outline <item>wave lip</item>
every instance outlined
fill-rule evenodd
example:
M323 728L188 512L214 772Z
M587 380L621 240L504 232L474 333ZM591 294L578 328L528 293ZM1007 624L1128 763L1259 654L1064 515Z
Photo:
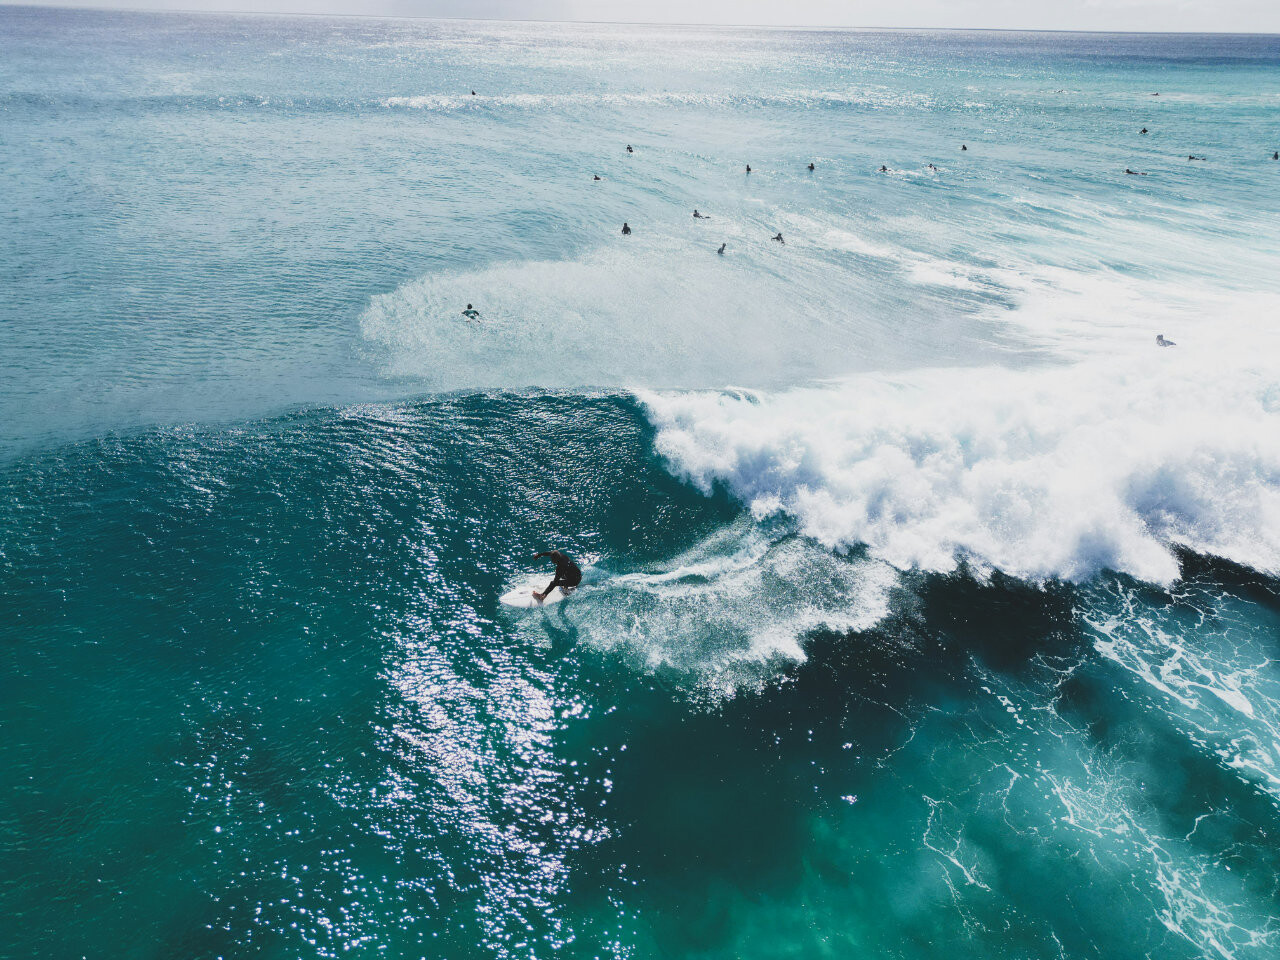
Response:
M981 576L995 570L1036 583L1055 579L1081 582L1106 569L1165 585L1178 579L1177 545L1273 573L1280 571L1280 375L1257 364L1213 364L1210 354L1160 352L1151 361L1095 360L1060 368L1018 371L1001 368L921 370L903 376L865 375L829 387L797 389L776 394L644 392L640 397L658 430L656 445L674 471L705 490L723 482L759 516L781 512L797 518L803 533L836 550L865 544L870 554L899 568L948 573L964 562Z

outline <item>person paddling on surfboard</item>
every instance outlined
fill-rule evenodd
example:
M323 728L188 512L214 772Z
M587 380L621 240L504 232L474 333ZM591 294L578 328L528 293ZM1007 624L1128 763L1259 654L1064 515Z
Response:
M582 579L582 573L577 564L561 551L553 550L535 554L533 560L548 557L555 563L556 571L553 580L544 591L540 593L536 590L532 592L533 597L541 603L555 588L560 587L567 594L579 585Z

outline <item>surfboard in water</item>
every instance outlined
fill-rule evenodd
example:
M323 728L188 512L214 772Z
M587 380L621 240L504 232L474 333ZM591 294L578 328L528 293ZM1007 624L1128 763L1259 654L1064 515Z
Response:
M541 575L525 581L500 597L500 602L505 605L518 608L531 608L548 606L559 602L565 598L566 594L563 588L557 587L541 603L532 596L533 591L542 591L550 581L551 577L547 575Z

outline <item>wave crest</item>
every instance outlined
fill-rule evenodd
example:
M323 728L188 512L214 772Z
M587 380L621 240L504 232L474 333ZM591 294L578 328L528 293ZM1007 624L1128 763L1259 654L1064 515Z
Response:
M1181 354L1158 350L1148 361L1091 361L1060 368L1018 371L996 368L915 371L905 376L866 375L832 386L775 393L643 393L641 398L658 430L656 445L675 471L705 489L722 481L760 516L782 511L797 518L804 533L837 550L864 543L871 554L899 567L948 573L963 560L981 575L994 569L1031 581L1088 579L1104 568L1166 585L1180 575L1173 547L1180 545L1271 573L1280 572L1280 377L1274 368L1215 360L1184 346Z

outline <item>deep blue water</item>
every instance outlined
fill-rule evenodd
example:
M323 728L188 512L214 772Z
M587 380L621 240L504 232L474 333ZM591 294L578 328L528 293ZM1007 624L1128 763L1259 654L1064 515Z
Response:
M1280 873L1280 227L1280 37L751 30L82 12L0 7L0 786L0 956L549 958L1272 958L1280 949L1275 880ZM496 598L547 568L529 557L554 545L583 561L585 587L548 611L511 611Z

